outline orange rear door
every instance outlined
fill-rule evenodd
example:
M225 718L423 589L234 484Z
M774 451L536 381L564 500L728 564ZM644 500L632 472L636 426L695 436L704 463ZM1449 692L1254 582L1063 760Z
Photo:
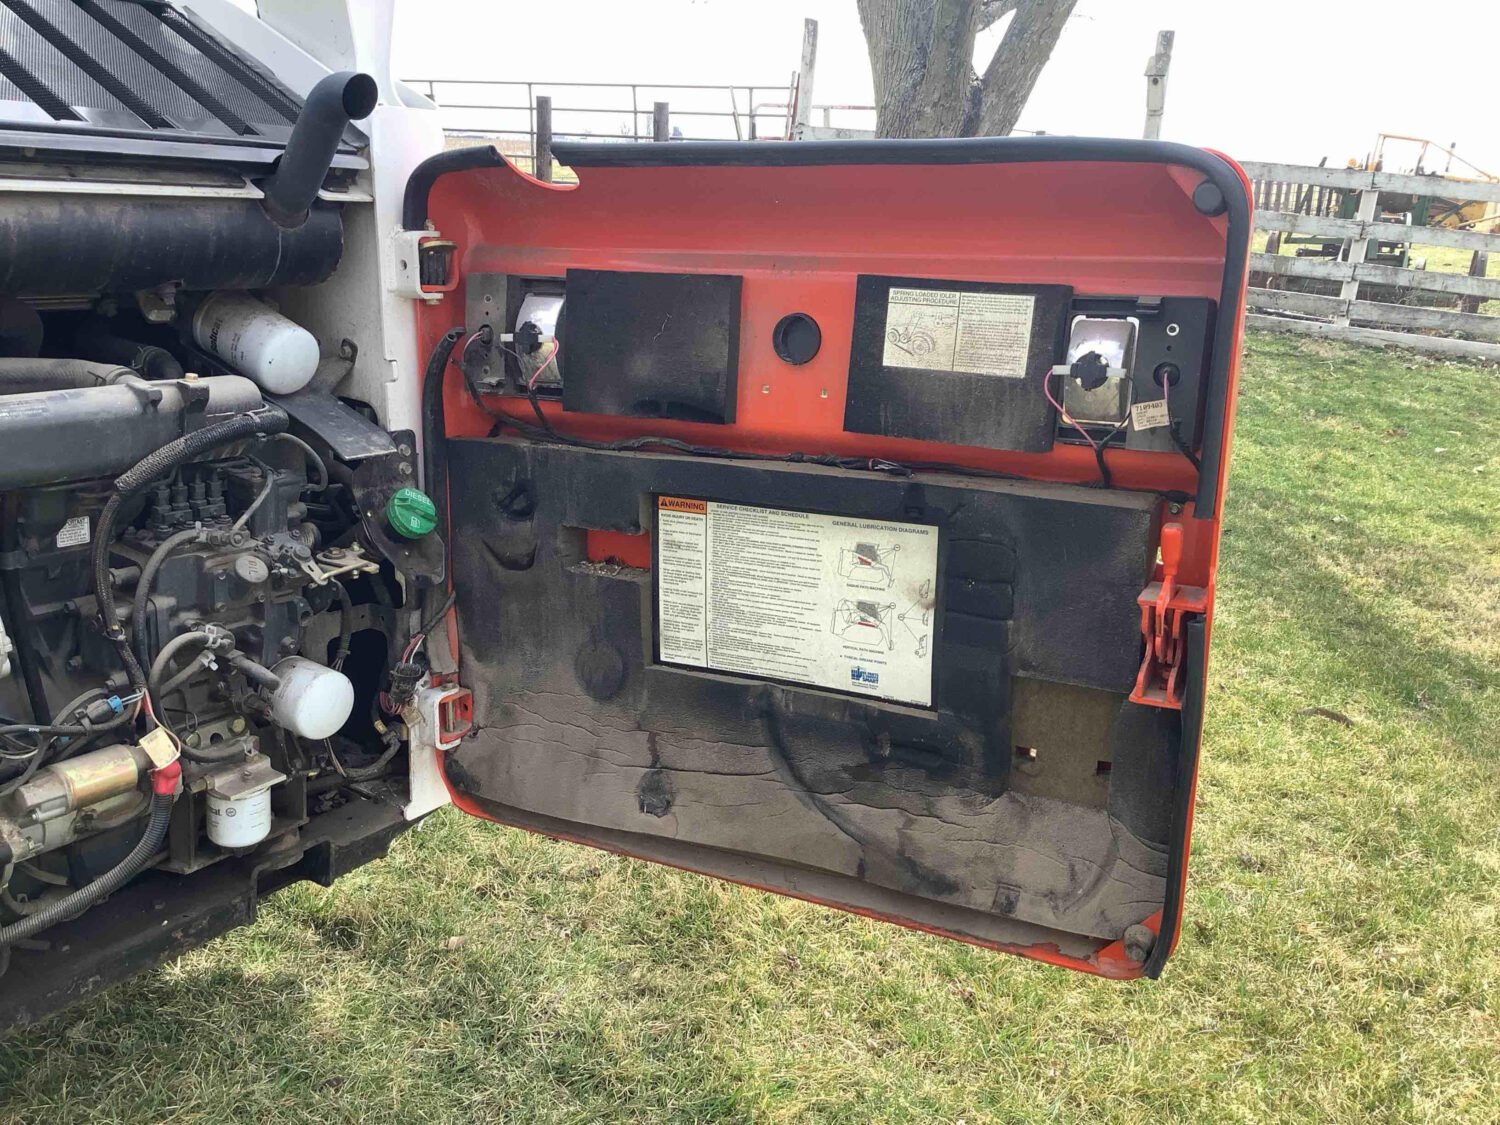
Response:
M487 818L1118 979L1159 973L1180 925L1233 404L1250 213L1245 177L1224 157L1179 145L1049 138L953 141L556 146L579 183L542 185L487 148L447 153L418 169L407 192L406 228L433 230L423 279L440 297L418 313L434 360L425 399L429 473L450 531L457 679L474 693L473 729L446 752L442 768L458 805Z

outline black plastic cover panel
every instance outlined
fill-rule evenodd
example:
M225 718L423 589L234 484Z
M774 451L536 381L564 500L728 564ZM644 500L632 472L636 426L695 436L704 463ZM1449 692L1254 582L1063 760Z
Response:
M1025 452L1045 452L1052 447L1055 412L1043 391L1045 376L1059 357L1065 336L1072 288L1054 285L1015 285L861 275L857 283L845 426L847 431Z
M719 871L714 855L762 856L857 882L871 893L913 895L972 912L952 928L992 936L992 918L1111 938L1162 893L1160 845L1134 834L1110 808L1037 797L1013 782L1013 690L1028 678L1084 680L1109 707L1121 709L1140 655L1136 595L1146 573L1155 497L1073 486L944 476L917 481L817 466L720 462L680 456L590 450L496 438L449 441L454 587L461 605L462 665L475 693L475 730L445 760L449 781L501 819L571 836L583 825L632 834L619 847L700 869ZM656 572L589 558L588 529L628 533L655 530L659 496L712 496L723 502L928 524L940 530L933 707L920 708L736 674L663 666L655 658ZM771 884L784 877L742 871L738 878ZM663 856L663 839L690 852Z
M938 607L938 709L970 693L947 682L959 673L954 648L975 650L977 668L1006 664L1017 674L1121 692L1131 690L1141 654L1136 598L1147 577L1155 496L1049 483L946 477L916 481L824 467L712 461L687 456L599 451L498 439L450 441L455 579L465 575L484 596L466 599L465 637L488 661L506 656L536 669L570 661L581 640L571 630L617 633L610 645L630 654L626 667L649 663L651 600L591 621L583 588L598 585L584 559L583 533L588 529L636 534L653 528L655 494L692 495L736 503L935 524L943 539ZM521 668L497 681L524 690L528 676Z
M622 416L661 418L725 424L735 420L742 278L730 275L653 273L574 269L566 274L565 376L562 402L566 410Z

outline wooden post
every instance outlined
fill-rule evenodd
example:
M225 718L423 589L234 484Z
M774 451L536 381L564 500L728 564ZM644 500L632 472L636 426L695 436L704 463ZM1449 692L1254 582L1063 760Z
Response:
M659 101L653 103L653 140L657 142L667 142L670 138L670 111L668 102Z
M1147 108L1143 138L1148 139L1159 139L1165 102L1168 74L1175 35L1173 30L1158 31L1155 54L1149 59L1145 72L1147 83Z
M533 174L539 180L550 183L553 179L552 135L552 98L546 95L538 95L535 100L536 121L533 157L534 161Z
M795 103L793 111L793 126L790 138L796 140L806 139L811 123L818 34L818 20L804 19L804 36L799 69L795 87Z
M1341 285L1340 298L1344 303L1344 311L1334 317L1334 324L1347 327L1350 323L1349 311L1358 296L1360 283L1357 277L1352 277ZM1372 187L1361 191L1356 217L1361 223L1368 224L1374 220L1378 206L1379 190ZM1366 261L1369 241L1366 237L1349 237L1344 240L1344 259L1352 268Z
M1472 255L1468 271L1468 275L1472 277L1487 277L1488 252L1481 250L1475 250ZM1466 313L1478 313L1484 298L1477 296L1465 296L1460 299L1460 309Z

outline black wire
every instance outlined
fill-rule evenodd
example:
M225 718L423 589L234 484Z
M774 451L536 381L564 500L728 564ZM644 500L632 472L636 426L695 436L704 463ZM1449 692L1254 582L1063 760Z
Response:
M453 607L456 601L456 592L450 592L444 601L429 619L418 630L417 636L426 636L444 620Z
M554 438L558 438L559 436L540 407L539 398L534 388L528 385L526 389L526 393L536 417L546 432Z
M532 440L551 441L569 446L600 451L633 452L655 447L695 456L725 459L820 465L833 467L887 472L909 477L911 473L907 466L882 459L796 452L786 454L758 452L695 444L659 435L648 435L616 441L600 441L564 433L555 429L542 410L534 389L525 392L540 425L533 425L503 411L496 410L483 401L471 384L471 395L482 410L499 424L510 427ZM1010 479L1024 479L1014 475L998 473L994 474ZM965 471L955 465L954 471Z
M1105 489L1112 488L1112 477L1105 460L1104 453L1105 445L1103 441L1093 447L1100 476L1100 486Z
M7 780L0 788L0 799L7 797L18 789L34 776L38 769L44 756L45 744L39 744L37 752L31 755L20 773Z
M468 337L461 350L459 362L466 374L470 366L470 349L477 343L482 341L486 350L493 346L493 327L488 324L484 324ZM503 345L500 345L503 351Z
M1201 472L1201 464L1199 458L1193 453L1191 448L1181 435L1178 422L1174 421L1169 427L1169 434L1178 451L1190 462L1195 471Z
M538 424L534 425L488 403L465 369L461 368L466 388L474 404L496 423L496 428L506 426L535 441L550 441L578 448L615 452L630 452L656 448L697 456L725 459L820 465L883 472L909 478L917 472L931 472L990 479L1025 481L1034 479L1019 474L946 462L922 461L895 462L879 458L845 457L832 454L766 453L692 444L675 438L653 435L613 441L594 440L558 431L543 411L534 388L523 388ZM1121 422L1094 449L1100 478L1097 482L1080 482L1081 487L1112 488L1112 474L1103 455L1108 442L1126 423ZM1179 441L1179 448L1197 468L1198 460ZM1161 492L1164 497L1175 502L1183 495L1175 492Z
M911 474L897 464L879 459L842 457L831 454L812 454L802 453L780 454L755 452L692 444L673 438L650 435L616 441L599 441L563 433L555 429L543 411L534 388L525 388L524 392L538 420L538 425L534 426L506 412L491 407L464 367L460 369L469 395L479 409L500 424L509 426L533 440L548 440L575 447L602 451L629 452L658 447L692 455L728 459L817 464L847 468L865 468Z

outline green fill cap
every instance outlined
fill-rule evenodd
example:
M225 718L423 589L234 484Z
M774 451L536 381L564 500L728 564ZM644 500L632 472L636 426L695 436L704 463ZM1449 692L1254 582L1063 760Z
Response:
M433 500L420 490L412 487L403 487L395 492L387 502L385 512L388 523L397 534L408 539L420 539L435 530L437 519L436 509Z

